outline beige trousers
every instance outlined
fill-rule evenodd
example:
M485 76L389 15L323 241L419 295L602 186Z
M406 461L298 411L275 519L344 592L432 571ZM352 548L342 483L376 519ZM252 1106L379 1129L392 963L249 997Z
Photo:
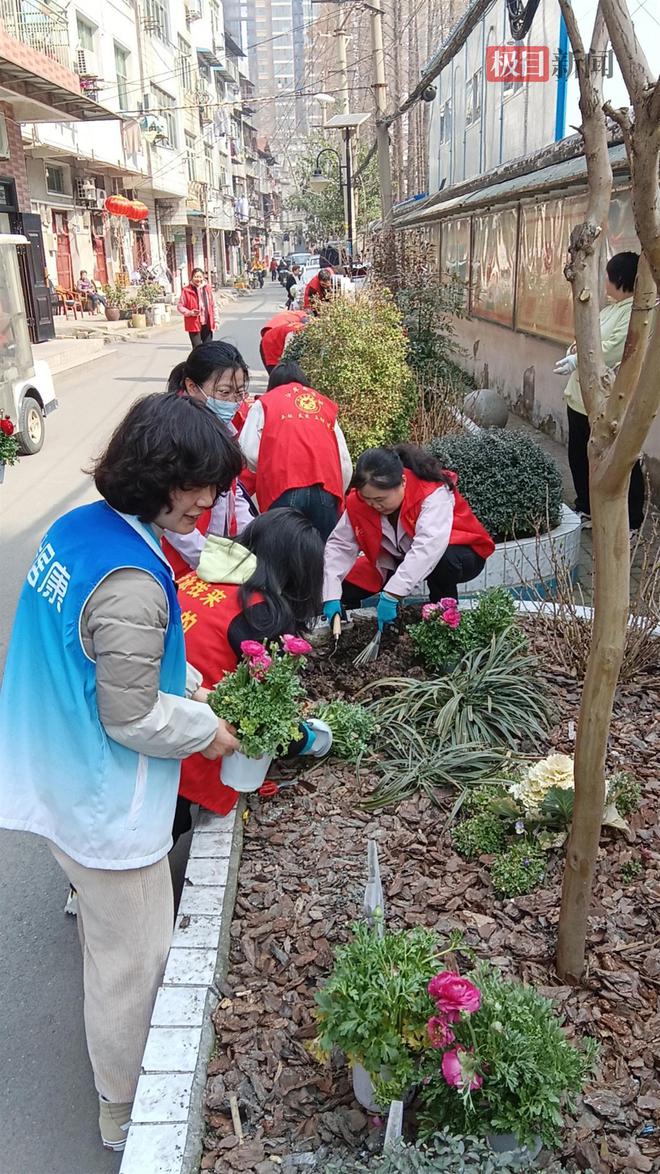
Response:
M174 913L171 877L167 857L152 865L130 870L90 869L76 862L50 842L53 855L78 893L78 928L83 954L84 1016L88 1051L98 1092L112 1103L133 1102L157 989L162 979L172 935Z

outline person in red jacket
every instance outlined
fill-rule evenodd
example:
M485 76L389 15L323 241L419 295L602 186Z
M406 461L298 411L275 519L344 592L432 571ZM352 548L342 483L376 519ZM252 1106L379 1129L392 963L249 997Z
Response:
M315 307L321 302L330 300L332 293L332 270L327 268L321 268L318 273L307 285L305 289L303 304L304 308L314 311Z
M268 374L281 360L288 335L302 330L309 320L309 311L290 311L286 310L280 312L271 319L261 330L260 354Z
M355 607L375 590L380 591L377 610L379 628L396 620L398 604L426 579L432 603L446 597L457 598L457 586L478 576L496 545L458 490L456 474L443 468L430 453L413 445L403 444L392 447L369 449L359 457L345 511L326 544L324 582L324 613L330 622L343 606Z
M243 640L275 640L287 633L300 635L312 625L320 610L323 569L323 545L313 525L296 510L279 509L255 519L235 543L212 537L205 547L197 574L191 573L178 583L188 662L202 674L202 687L210 689L239 663ZM209 771L203 754L196 754L183 761L173 835L174 840L191 826L190 805L195 802L221 815L229 812L236 804L238 793L220 781L218 760ZM299 737L290 746L286 757L303 754L319 757L328 752L333 738L327 725L317 719L308 719L300 725Z
M341 510L345 491L352 477L352 462L338 420L338 407L332 400L311 388L298 363L281 363L271 372L267 391L250 409L241 434L241 448L248 467L256 472L256 500L261 512L277 507L288 506L299 510L314 524L325 542L335 525Z
M205 342L212 340L216 323L214 297L212 288L206 280L204 272L201 268L194 268L191 274L190 283L183 287L177 307L178 312L184 316L184 327L188 334L193 348Z

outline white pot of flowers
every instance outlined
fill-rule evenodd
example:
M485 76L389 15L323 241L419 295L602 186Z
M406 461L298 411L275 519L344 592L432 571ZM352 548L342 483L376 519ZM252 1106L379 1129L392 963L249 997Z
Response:
M236 750L234 753L223 758L221 770L221 779L224 784L239 792L247 793L257 791L263 784L272 760L271 755L263 755L257 758L250 757Z

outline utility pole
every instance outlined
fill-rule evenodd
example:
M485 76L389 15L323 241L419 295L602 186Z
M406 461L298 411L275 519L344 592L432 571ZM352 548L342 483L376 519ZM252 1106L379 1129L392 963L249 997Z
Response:
M385 67L383 41L383 15L381 0L373 0L371 7L371 23L373 58L374 78L373 84L376 114L376 133L380 194L381 194L381 210L383 225L390 218L392 210L392 189L389 134L385 120L387 113L387 90L385 78Z
M208 281L212 284L213 260L211 253L211 240L210 231L209 208L210 184L207 178L204 188L204 204L205 226L206 253L208 274L207 273Z

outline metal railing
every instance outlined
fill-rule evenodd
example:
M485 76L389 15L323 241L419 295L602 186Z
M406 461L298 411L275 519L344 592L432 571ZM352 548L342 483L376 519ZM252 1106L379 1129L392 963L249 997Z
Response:
M63 8L50 0L0 0L0 22L6 33L70 70L73 68L71 56L67 16Z

